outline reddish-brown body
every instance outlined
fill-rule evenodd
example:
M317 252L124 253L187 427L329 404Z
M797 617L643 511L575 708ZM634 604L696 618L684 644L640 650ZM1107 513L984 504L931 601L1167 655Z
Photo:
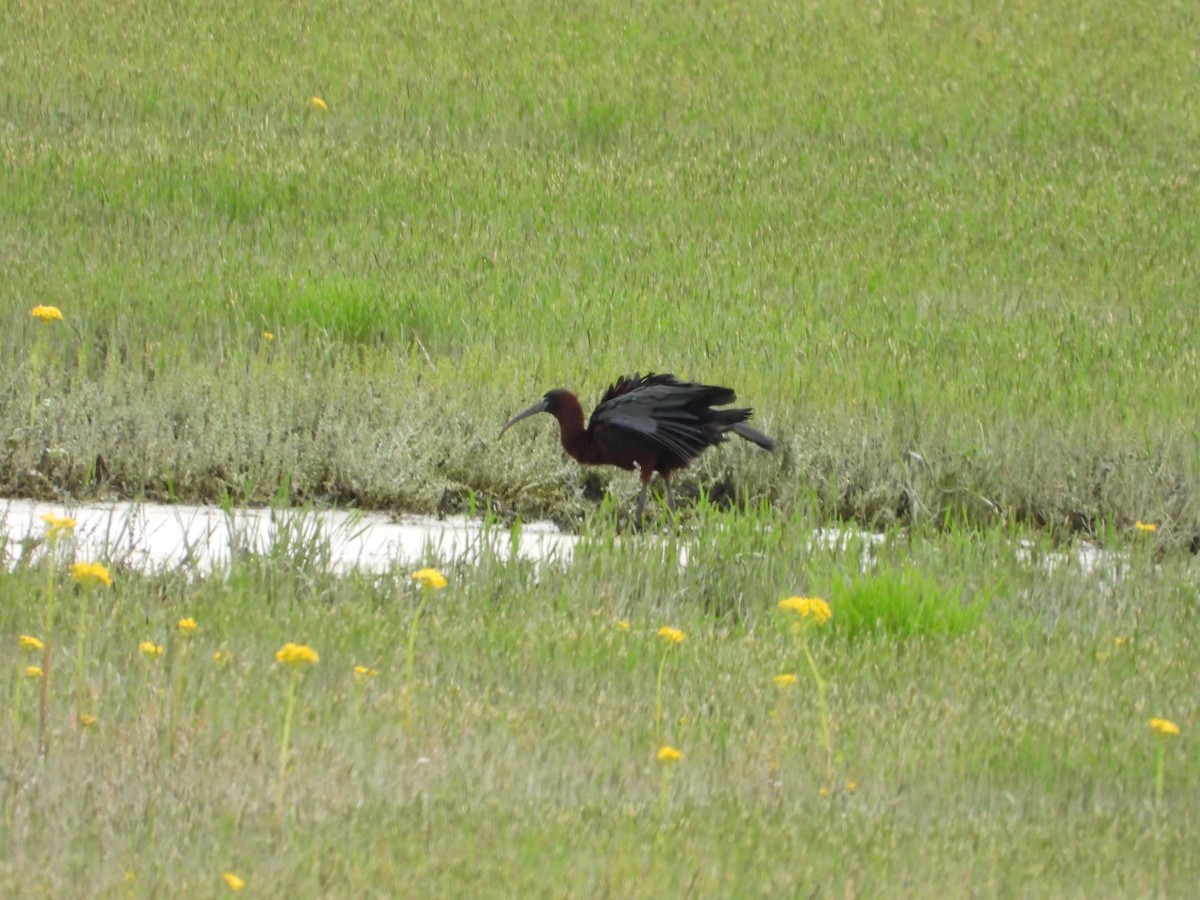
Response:
M670 373L620 379L608 388L585 427L583 409L576 395L561 389L549 390L541 401L510 419L500 434L525 417L545 411L558 420L562 447L573 458L584 465L611 465L627 470L639 469L642 485L636 517L641 518L647 487L655 472L662 476L667 486L668 505L674 508L670 479L671 473L686 466L708 447L723 442L730 431L770 451L776 446L770 438L745 424L751 413L751 409L713 409L735 401L734 391L718 386L680 382Z

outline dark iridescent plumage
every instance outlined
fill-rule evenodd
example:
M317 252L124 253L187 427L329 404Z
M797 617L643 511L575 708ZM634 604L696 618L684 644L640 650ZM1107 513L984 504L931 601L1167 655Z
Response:
M773 440L746 424L752 413L750 408L714 409L736 401L735 391L724 387L679 381L671 374L624 377L609 387L584 427L583 409L574 393L561 389L550 390L540 402L513 417L503 428L500 435L521 419L544 411L558 419L562 446L575 460L586 465L612 465L627 470L640 469L642 486L636 516L641 521L647 488L654 472L658 472L666 483L668 506L675 508L669 475L687 465L709 447L724 442L729 431L769 451L776 446Z

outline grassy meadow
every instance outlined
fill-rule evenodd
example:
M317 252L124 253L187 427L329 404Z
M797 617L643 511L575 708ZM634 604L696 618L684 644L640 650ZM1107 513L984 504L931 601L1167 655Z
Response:
M760 522L708 509L715 553L683 568L671 562L689 542L588 538L571 565L543 567L486 556L478 565L445 569L448 586L425 597L407 573L334 578L286 555L240 556L223 580L115 573L112 587L77 588L59 565L46 758L38 757L39 681L22 673L42 655L18 648L15 635L42 628L48 587L46 562L0 579L6 686L23 698L1 717L0 892L7 896L206 896L226 892L223 871L246 881L246 896L926 896L1182 896L1197 879L1198 792L1194 572L1155 562L1148 542L1100 579L1057 557L1048 538L1033 545L1022 563L1005 540L894 538L879 545L810 543L811 523L789 522L764 539ZM272 654L292 640L310 645L321 659L299 674L284 780L278 772L291 673ZM776 608L791 590L828 596L833 618L822 625ZM1157 737L1147 722L1167 714L1181 728L1178 737ZM663 745L683 752L677 763L655 759ZM684 633L677 645L656 635L664 625Z
M345 506L432 514L486 509L499 524L548 516L584 537L570 564L430 559L450 583L427 598L408 575L334 577L323 570L319 535L288 553L240 556L218 577L112 570L112 586L76 586L70 536L31 547L0 587L0 896L199 896L226 891L225 870L257 896L928 896L1180 896L1197 882L1196 544L1200 543L1200 360L1193 303L1200 294L1200 13L1185 3L950 3L497 4L45 3L19 2L0 10L0 216L1 494L71 503L99 499ZM733 386L780 450L721 446L679 478L680 529L618 538L638 490L630 473L582 470L563 456L548 416L494 439L507 416L561 385L590 403L621 373L654 370ZM834 617L796 633L776 601L794 595L826 598ZM833 523L874 529L884 542L831 548L813 533ZM295 676L273 654L288 641L312 645L322 659ZM25 674L42 656L19 645L20 634L49 643L50 677ZM1111 552L1097 570L1081 564L1082 540ZM1164 715L1180 735L1157 736L1146 723ZM297 695L280 777L285 708ZM61 309L62 322L31 317L38 304Z
M331 502L420 512L460 508L472 492L505 512L575 523L593 506L543 420L495 444L499 424L555 385L572 388L590 404L618 374L653 369L734 386L784 450L767 459L742 446L711 455L696 469L696 486L788 511L803 506L877 527L919 518L1043 524L1088 533L1153 518L1172 542L1189 543L1200 519L1194 423L1200 410L1192 301L1198 292L1198 15L1186 5L1032 2L967 12L952 4L864 6L858 3L589 6L538 3L464 8L391 3L312 6L297 16L289 4L190 3L158 17L135 4L19 4L5 12L2 225L5 377L0 489L47 498L113 493L164 499ZM27 313L35 303L62 308L65 327L42 335ZM625 475L611 483L626 501L633 491Z

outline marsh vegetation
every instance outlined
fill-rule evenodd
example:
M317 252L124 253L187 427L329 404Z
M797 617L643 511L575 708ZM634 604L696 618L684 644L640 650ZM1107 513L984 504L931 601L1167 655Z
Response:
M581 536L571 562L545 566L487 555L470 568L430 556L449 584L427 597L404 569L331 574L315 544L238 555L218 577L138 572L78 555L72 535L7 552L0 588L0 658L10 702L0 743L0 895L190 896L235 886L265 895L621 895L1187 895L1197 881L1196 594L1192 552L1200 527L1196 325L1200 19L1188 4L775 4L751 0L716 6L509 4L460 8L354 1L335 7L223 2L156 7L21 2L3 11L0 228L7 327L0 336L0 493L71 504L100 498L490 515L502 524L548 517ZM588 406L616 376L650 368L736 388L778 451L725 444L676 478L681 518L643 541L623 530L639 488L625 473L581 472L546 428L494 439L502 423L549 387L571 387ZM833 617L799 641L777 601L794 596L827 600ZM882 537L849 545L811 540L818 527L853 525ZM69 565L110 565L112 585L78 586ZM274 658L290 642L321 657L302 671ZM1099 569L1077 563L1085 542L1110 554ZM21 634L49 645L47 672ZM687 635L664 658L663 626Z

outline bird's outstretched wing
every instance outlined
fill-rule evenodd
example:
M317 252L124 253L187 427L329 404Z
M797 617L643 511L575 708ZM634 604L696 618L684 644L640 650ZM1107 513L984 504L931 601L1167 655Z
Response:
M615 428L635 433L684 461L694 459L708 446L721 438L707 427L707 423L698 413L713 405L723 405L734 401L736 397L732 390L706 385L680 382L671 374L651 374L644 377L636 375L621 379L609 387L591 416L589 427L594 429Z

